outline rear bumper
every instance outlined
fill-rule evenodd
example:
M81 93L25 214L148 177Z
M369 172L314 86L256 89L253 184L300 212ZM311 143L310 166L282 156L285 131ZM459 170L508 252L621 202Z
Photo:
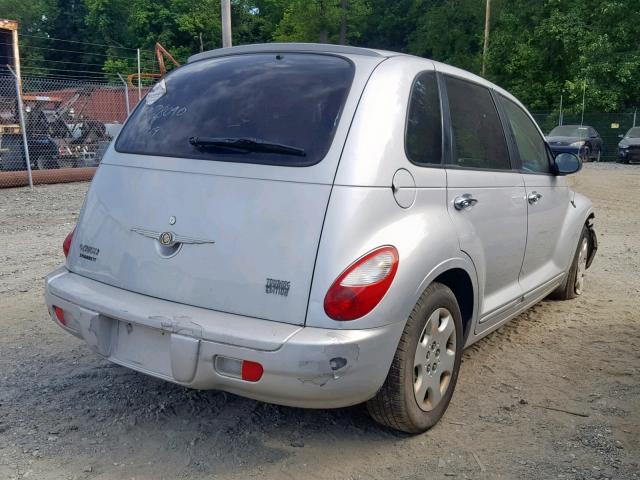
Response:
M404 326L401 321L380 328L359 330L323 329L280 323L218 312L184 305L126 291L74 274L62 267L45 278L45 298L52 319L65 330L82 339L96 352L113 362L147 374L192 388L221 390L267 402L306 408L328 408L343 407L363 402L374 396L384 382ZM215 369L215 356L258 362L264 367L264 374L258 382L249 382L222 374ZM63 308L66 326L57 322L53 306Z

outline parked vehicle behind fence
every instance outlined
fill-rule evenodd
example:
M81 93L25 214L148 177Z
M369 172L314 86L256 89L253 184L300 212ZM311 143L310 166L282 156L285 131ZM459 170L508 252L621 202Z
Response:
M580 125L563 125L554 128L546 138L554 154L563 153L572 153L578 156L584 161L600 161L603 148L603 141L600 135L593 127Z
M568 153L553 157L532 117L512 95L481 78L454 67L403 54L331 45L271 44L228 48L197 54L158 83L137 108L106 153L90 187L76 229L65 240L66 265L46 277L46 301L53 321L113 362L187 387L222 390L267 402L309 408L335 408L366 402L373 419L406 432L421 432L433 426L444 414L455 388L463 349L550 294L565 300L583 293L585 273L597 248L591 201L569 189L564 175L580 170L580 159Z
M634 162L640 161L640 127L634 127L629 129L618 145L618 162L628 164Z
M54 140L48 135L32 134L27 136L28 147L30 154L31 170L41 170L54 168L58 168L58 147ZM0 134L0 171L8 171L27 170L26 159L25 155L22 135L18 127L16 132Z

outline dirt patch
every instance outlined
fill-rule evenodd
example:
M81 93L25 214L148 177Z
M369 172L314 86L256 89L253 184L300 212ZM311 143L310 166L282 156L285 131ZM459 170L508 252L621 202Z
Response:
M42 277L62 263L61 243L76 219L88 184L45 185L30 189L0 190L0 478L75 479L243 479L256 477L285 479L560 478L571 479L640 478L640 213L640 166L588 165L572 179L575 189L594 200L600 248L592 269L588 271L586 294L571 302L544 301L464 352L460 379L450 407L442 422L425 435L407 436L377 426L360 407L336 410L302 410L269 405L219 392L192 391L108 363L49 321L42 299Z

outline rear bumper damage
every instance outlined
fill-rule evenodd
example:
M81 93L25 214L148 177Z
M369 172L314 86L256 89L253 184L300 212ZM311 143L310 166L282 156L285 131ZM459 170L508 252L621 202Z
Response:
M83 340L96 352L113 362L144 373L192 388L221 390L267 402L306 408L331 408L348 406L366 401L374 395L384 382L403 328L402 321L374 329L348 330L312 328L234 315L175 303L119 289L72 273L62 267L45 278L45 298L52 319L65 330ZM217 371L217 357L258 362L264 367L264 373L258 382L245 381ZM56 317L54 306L64 310L64 326Z

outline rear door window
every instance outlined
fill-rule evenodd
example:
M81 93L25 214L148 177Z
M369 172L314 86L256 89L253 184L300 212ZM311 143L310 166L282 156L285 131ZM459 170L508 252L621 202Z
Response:
M465 168L471 168L501 170L511 170L508 149L503 128L490 92L487 88L470 82L445 75L445 81L449 103L454 152L454 165Z
M351 62L341 57L313 54L252 54L202 60L183 66L166 76L145 98L126 124L119 136L115 147L118 152L137 154L290 166L306 166L320 162L330 148L354 75L354 68Z

